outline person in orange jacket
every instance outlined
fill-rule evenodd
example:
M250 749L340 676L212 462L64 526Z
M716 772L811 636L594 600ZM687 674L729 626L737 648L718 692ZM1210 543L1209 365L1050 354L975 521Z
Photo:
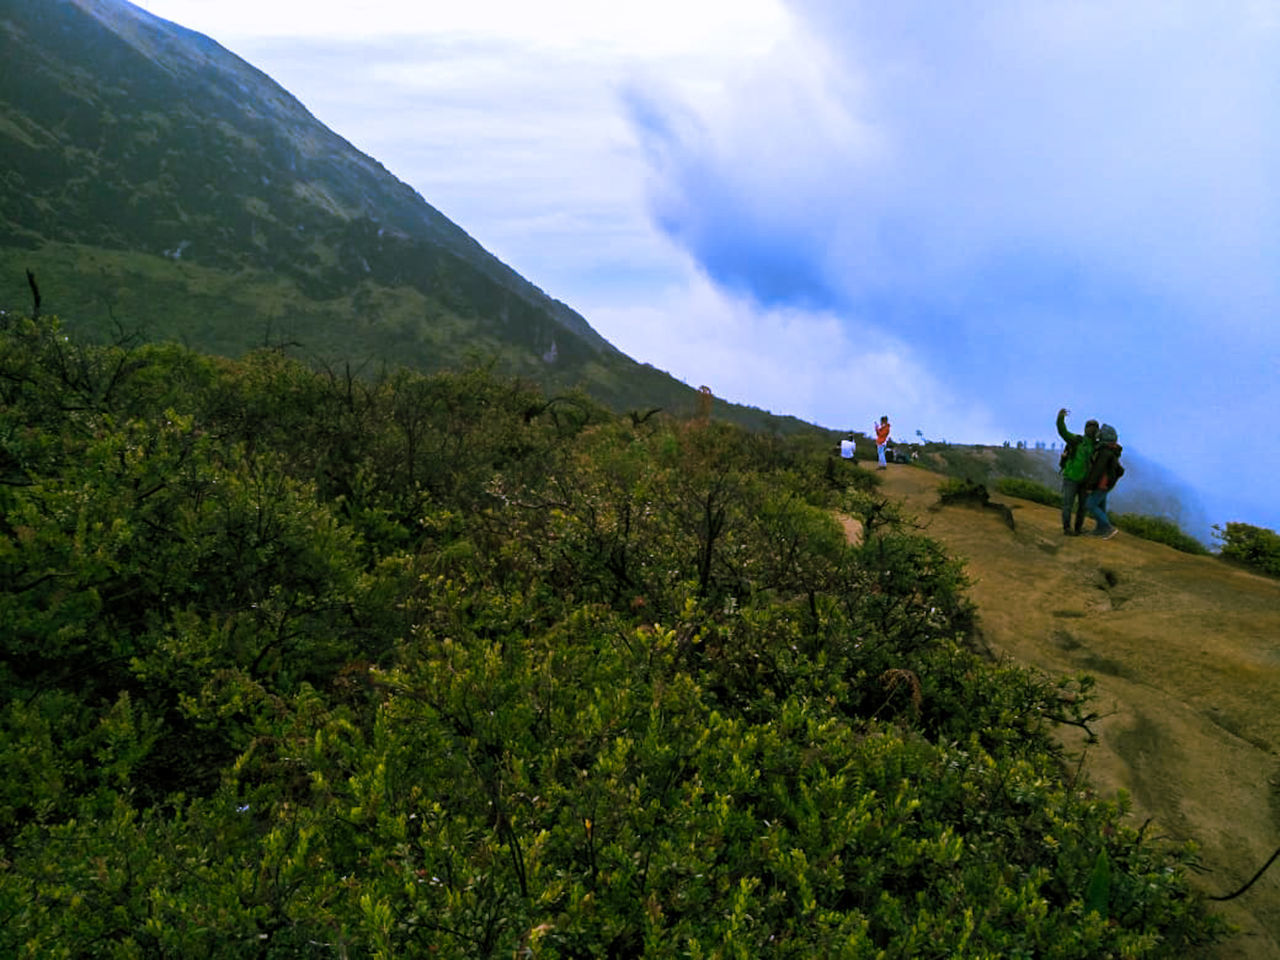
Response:
M879 466L878 469L887 469L886 452L886 446L890 438L891 427L887 416L881 416L879 423L874 425Z

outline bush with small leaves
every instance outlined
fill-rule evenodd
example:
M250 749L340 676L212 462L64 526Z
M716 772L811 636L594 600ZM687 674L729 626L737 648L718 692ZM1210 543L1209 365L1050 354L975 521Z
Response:
M1113 524L1127 533L1155 542L1164 544L1182 552L1197 555L1209 555L1209 550L1202 543L1181 530L1176 523L1163 518L1137 514L1111 513L1109 516Z
M1060 505L1062 497L1061 493L1035 481L1017 477L1006 476L998 479L995 485L996 490L1001 493L1042 504L1056 507Z
M178 348L79 348L44 320L0 329L0 764L0 956L593 958L597 957L1177 957L1222 929L1185 881L1194 854L1129 829L1123 808L1066 774L1053 727L1091 723L1087 677L1054 682L1019 667L989 663L967 647L974 623L962 565L906 523L870 483L831 483L824 440L764 436L715 422L613 417L576 394L553 397L479 369L427 377L400 371L370 382L307 369L271 351L236 361L196 357ZM847 544L836 511L863 521L862 541Z
M1252 569L1274 576L1280 576L1280 534L1268 529L1238 522L1231 522L1222 527L1214 526L1215 535L1222 543L1220 555L1224 558L1241 564Z

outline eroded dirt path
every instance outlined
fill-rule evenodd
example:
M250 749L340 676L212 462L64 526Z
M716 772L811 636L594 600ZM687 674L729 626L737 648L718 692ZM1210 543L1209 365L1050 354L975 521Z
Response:
M1280 845L1280 581L1249 573L1209 557L1196 557L1121 533L1110 541L1062 536L1057 509L997 494L992 498L1013 507L1016 529L1010 530L995 510L938 505L937 491L944 477L915 467L890 465L882 490L966 565L984 639L994 653L1055 675L1087 671L1097 679L1096 705L1103 718L1093 726L1100 742L1086 749L1085 769L1096 788L1109 797L1122 789L1129 793L1136 825L1153 818L1148 834L1197 841L1207 872L1194 879L1209 894L1227 894L1242 886ZM1219 905L1222 912L1241 932L1204 955L1215 960L1280 960L1280 862L1241 897ZM1084 748L1083 736L1069 730L1062 737L1074 752Z

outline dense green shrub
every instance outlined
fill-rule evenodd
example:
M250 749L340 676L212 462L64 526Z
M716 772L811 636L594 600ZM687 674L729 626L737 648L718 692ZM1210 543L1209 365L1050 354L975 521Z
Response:
M1006 476L1000 478L995 485L998 492L1050 506L1060 506L1062 497L1061 493L1035 481L1018 477Z
M1210 551L1197 540L1184 532L1173 522L1163 518L1134 514L1124 514L1110 513L1109 517L1114 525L1126 532L1145 539L1165 544L1183 552L1199 555L1207 555Z
M958 477L947 477L938 487L939 503L946 505L959 504L964 503L972 505L982 506L989 502L991 496L984 483Z
M1253 569L1275 576L1280 576L1280 534L1268 529L1238 522L1229 522L1223 527L1214 526L1215 537L1222 542L1220 554L1223 558L1238 562Z
M13 322L0 333L0 765L0 954L5 956L362 957L1175 957L1221 930L1185 879L1194 854L1129 829L1122 806L1065 777L1054 722L1090 723L1087 677L1059 681L982 659L966 646L974 625L963 569L856 476L833 483L820 441L752 434L720 423L614 417L573 394L552 398L478 368L426 378L399 372L369 382L309 371L275 352L220 362L168 348L79 350L51 323ZM859 517L868 533L856 547L846 542L835 512Z

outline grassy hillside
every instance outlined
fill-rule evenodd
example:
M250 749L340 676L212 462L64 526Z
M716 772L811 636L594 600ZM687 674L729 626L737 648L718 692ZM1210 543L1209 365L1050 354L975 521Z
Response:
M1280 634L1280 580L1240 557L1195 555L1126 532L1109 541L1061 536L1058 508L992 491L992 499L1012 508L1012 530L996 510L940 505L941 474L891 466L881 488L966 567L979 630L993 654L1065 679L1086 670L1093 678L1098 721L1089 724L1093 737L1067 725L1059 731L1082 772L1105 794L1125 795L1133 806L1128 822L1152 835L1197 843L1199 863L1191 882L1209 895L1224 896L1244 888L1280 845L1276 784L1280 782L1280 666L1273 639ZM1239 896L1214 907L1240 929L1229 941L1189 956L1226 960L1280 960L1280 874L1275 863ZM1262 547L1269 538L1241 531L1232 540Z
M0 755L8 772L0 799L0 952L9 955L353 956L1178 957L1221 931L1186 875L1194 853L1135 828L1064 761L1054 726L1096 722L1084 676L1053 679L978 655L964 570L877 491L877 476L832 458L826 438L753 433L717 420L617 417L582 395L549 398L532 384L474 370L431 376L395 371L373 381L311 370L270 349L235 362L171 347L87 348L50 323L6 317L0 339L0 622L4 623ZM857 517L866 535L851 545L834 514Z

